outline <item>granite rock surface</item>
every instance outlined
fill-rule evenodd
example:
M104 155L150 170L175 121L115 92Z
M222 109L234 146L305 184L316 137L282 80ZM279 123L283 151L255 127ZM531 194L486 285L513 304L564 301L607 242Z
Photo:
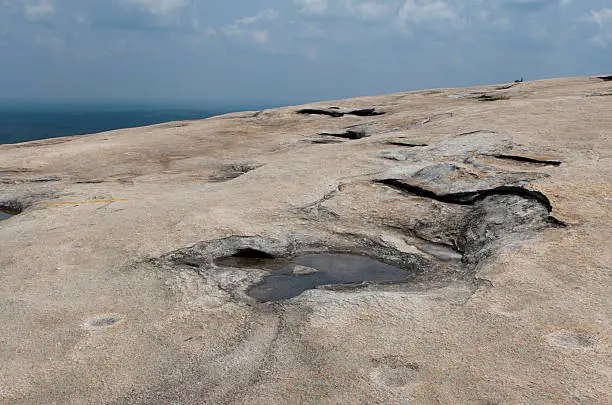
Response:
M610 359L611 271L611 166L612 103L610 82L595 76L459 89L437 89L224 115L214 118L0 146L0 209L16 214L0 222L0 404L422 404L492 405L515 404L612 404ZM259 260L289 260L296 255L317 253L362 255L406 271L405 279L316 286L290 299L262 302L248 293L271 273L257 264ZM218 265L227 256L252 260L252 268Z

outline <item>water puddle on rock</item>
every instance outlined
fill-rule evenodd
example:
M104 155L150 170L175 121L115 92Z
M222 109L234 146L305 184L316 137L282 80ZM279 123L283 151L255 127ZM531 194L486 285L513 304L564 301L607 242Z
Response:
M306 254L287 259L283 258L264 257L253 254L238 254L234 256L221 258L215 261L216 266L239 268L263 269L272 272L259 284L254 286L248 290L248 294L259 301L264 302L275 301L287 299L300 295L304 291L323 285L338 285L370 281L387 282L407 280L412 275L408 271L378 261L368 257L351 254Z
M10 213L5 211L0 211L0 221L6 220L7 219L13 216L14 215Z

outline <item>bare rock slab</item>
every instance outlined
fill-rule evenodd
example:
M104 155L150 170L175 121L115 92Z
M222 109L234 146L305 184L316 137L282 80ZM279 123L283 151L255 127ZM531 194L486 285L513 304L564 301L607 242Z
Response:
M591 97L611 92L608 74L467 88L420 91L225 115L202 120L0 146L0 404L62 404L150 405L162 404L438 404L461 405L508 404L609 404L610 400L610 229L612 97Z

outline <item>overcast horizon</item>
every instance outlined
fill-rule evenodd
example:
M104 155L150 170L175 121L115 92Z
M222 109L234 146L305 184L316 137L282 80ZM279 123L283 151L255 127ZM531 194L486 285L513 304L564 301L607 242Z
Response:
M608 0L454 0L229 0L212 5L202 0L0 0L0 100L27 102L145 102L155 104L276 105L441 87L459 87L509 82L522 77L526 80L612 73L612 8Z

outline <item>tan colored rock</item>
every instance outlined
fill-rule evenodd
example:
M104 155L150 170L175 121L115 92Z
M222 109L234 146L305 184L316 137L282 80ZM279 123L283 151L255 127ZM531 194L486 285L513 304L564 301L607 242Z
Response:
M610 91L610 84L596 78L583 77L520 83L500 90L498 86L403 93L255 112L235 113L209 119L0 146L0 207L23 212L0 222L0 404L458 404L610 404L611 217L610 205L612 97L596 96ZM365 283L335 290L309 290L295 298L270 305L255 302L247 292L269 272L213 266L212 261L223 256L287 257L297 253L321 251L362 253L405 268L410 278L404 283ZM318 135L347 133L353 127L369 135L358 139ZM302 108L323 109L332 115L295 113ZM361 116L345 112L373 109L385 115Z

